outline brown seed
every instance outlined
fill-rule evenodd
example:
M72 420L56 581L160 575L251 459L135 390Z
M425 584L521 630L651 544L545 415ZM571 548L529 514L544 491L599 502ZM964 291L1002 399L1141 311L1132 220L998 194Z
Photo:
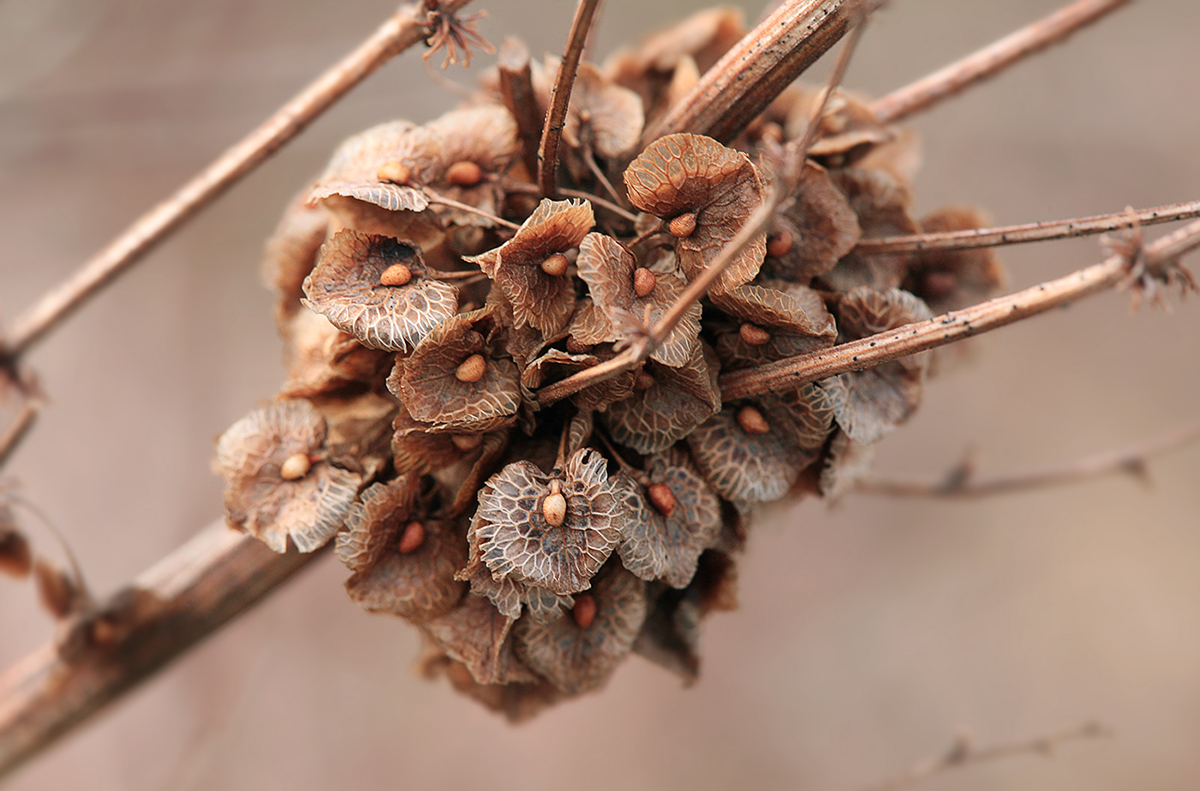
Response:
M399 540L397 548L400 554L411 554L421 547L425 539L426 533L425 529L422 523L418 521L412 521L405 526Z
M543 501L542 508L543 515L547 523L554 527L561 526L565 519L567 508L567 503L565 497L556 489L546 496Z
M656 379L644 370L639 370L636 375L635 380L635 387L638 389L647 389L655 384L656 384Z
M633 286L635 294L638 298L643 298L652 293L657 283L657 276L647 268L639 267L633 271Z
M785 255L792 249L793 243L793 239L792 234L788 231L784 230L769 237L766 248L768 256L775 257L781 257Z
M765 344L771 340L771 336L769 332L760 326L748 322L742 324L739 330L739 334L742 341L748 345L753 346L760 346Z
M477 448L481 443L483 439L483 434L454 434L450 436L452 442L460 451L468 451Z
M585 592L574 595L575 602L572 611L572 615L576 623L580 629L587 629L593 623L597 613L597 605L594 596L589 593Z
M541 264L541 268L545 273L554 277L560 277L566 274L569 263L565 255L561 253L554 253L544 260Z
M486 371L486 362L483 356L479 354L473 354L465 359L458 367L455 372L455 375L458 380L465 383L474 383L480 381L483 377Z
M675 509L677 504L677 500L670 487L662 483L656 483L649 486L647 490L648 497L657 510L665 517L671 516Z
M0 570L16 578L22 578L28 575L32 567L33 559L33 554L28 541L23 534L14 528L6 528L0 525ZM0 504L0 513L4 507Z
M412 273L410 268L402 263L397 263L388 267L380 276L380 281L383 286L402 286L408 284L412 278Z
M467 160L453 163L446 171L446 179L450 184L467 187L474 186L482 182L484 174L482 168L474 162Z
M288 457L283 463L280 468L280 476L285 480L296 480L303 477L311 469L311 462L308 456L302 453L297 453Z
M379 167L377 174L378 180L382 182L390 182L403 185L408 184L411 178L411 173L408 167L399 161L388 161Z
M736 419L740 427L748 434L754 434L759 435L769 433L770 427L762 413L756 408L752 406L745 406L736 414Z
M697 226L697 216L695 212L689 212L680 215L672 219L668 225L670 233L675 236L681 238L690 236L695 230Z

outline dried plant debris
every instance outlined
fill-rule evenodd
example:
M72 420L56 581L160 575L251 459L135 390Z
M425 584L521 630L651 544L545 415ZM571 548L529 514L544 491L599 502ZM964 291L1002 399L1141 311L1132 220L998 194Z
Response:
M349 139L281 220L263 262L285 348L287 379L275 401L234 424L218 441L215 467L224 477L227 520L277 550L315 550L335 537L350 597L367 609L419 624L430 648L423 666L488 707L520 720L556 701L601 687L623 656L636 652L692 681L698 674L703 617L736 606L736 564L760 504L812 495L835 500L867 473L875 444L918 408L930 364L924 354L780 392L723 403L718 378L855 340L985 298L1004 282L997 260L987 251L860 254L860 239L981 226L986 218L970 209L943 209L914 222L909 181L917 163L914 134L873 118L868 101L839 89L820 118L808 159L764 226L699 300L680 300L783 181L773 170L784 148L804 134L823 91L796 85L784 91L727 146L702 135L670 134L638 148L647 127L664 116L744 33L740 12L725 8L701 13L598 66L581 62L564 125L558 185L566 200L542 199L529 169L558 61L529 64L528 107L502 104L496 78L465 105L425 124L391 121ZM18 541L1 533L0 559L18 573L30 564ZM662 343L641 343L671 314L682 318Z
M0 572L19 579L29 575L33 564L33 553L29 542L21 528L11 506L0 493Z
M257 410L231 426L217 442L215 466L226 482L224 496L226 516L230 524L259 538L277 553L286 551L289 536L299 551L310 552L324 545L342 525L361 483L360 475L332 465L326 458L326 421L306 399L288 399Z

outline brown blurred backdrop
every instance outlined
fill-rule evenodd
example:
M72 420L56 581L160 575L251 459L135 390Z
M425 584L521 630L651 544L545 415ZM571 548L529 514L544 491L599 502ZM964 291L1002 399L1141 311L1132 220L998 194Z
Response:
M411 670L418 638L405 624L364 614L341 593L342 570L331 557L12 778L11 789L324 789L337 787L488 788L860 788L943 748L961 726L985 742L1041 733L1096 716L1115 728L1116 738L1064 747L1053 761L1018 758L929 782L929 789L1196 788L1200 771L1200 446L1152 461L1152 488L1121 477L968 504L854 498L829 511L816 501L763 518L742 562L741 610L709 621L703 677L692 689L634 657L604 692L557 708L516 729ZM207 469L214 436L274 391L282 376L267 292L258 284L258 252L285 204L345 135L394 116L424 122L455 101L411 53L399 58L32 352L52 404L7 470L68 537L95 591L106 594L154 562L220 513L219 485ZM388 0L330 3L272 0L0 0L0 315L10 319L133 219L266 116L391 12ZM926 162L916 185L919 212L955 202L985 206L1001 224L1086 214L1200 198L1200 109L1192 77L1200 71L1200 6L1192 0L1147 0L913 123L923 136ZM971 363L932 383L920 415L883 444L877 472L938 475L974 445L987 473L1028 468L1134 442L1195 417L1200 389L1200 311L1194 299L1173 312L1130 315L1126 296L1108 294L984 338ZM894 1L872 24L846 83L879 95L1052 10L1055 0L994 2ZM517 34L536 52L561 50L573 3L487 0L483 30L493 42ZM0 579L0 664L12 662L53 634L27 586ZM692 3L607 0L595 48L598 56L682 15ZM1019 288L1099 259L1095 239L1012 249L1003 256Z

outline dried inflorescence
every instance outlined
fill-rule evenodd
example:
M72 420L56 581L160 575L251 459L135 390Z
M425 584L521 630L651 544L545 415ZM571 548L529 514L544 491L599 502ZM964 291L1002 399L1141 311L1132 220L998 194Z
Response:
M421 628L429 647L423 666L490 707L520 719L558 700L601 687L624 655L637 652L693 681L699 669L701 618L736 605L736 565L757 505L808 492L836 498L866 472L875 443L910 416L920 401L930 361L920 355L818 382L725 402L718 381L722 372L744 371L894 328L990 294L1003 280L990 252L860 254L860 238L977 226L983 219L967 209L944 210L917 222L911 215L912 135L874 119L869 104L841 90L832 95L804 164L789 181L770 169L785 145L804 134L822 92L791 88L729 145L695 134L670 134L638 149L647 119L659 118L742 33L740 15L716 9L599 66L581 63L563 131L562 201L540 197L528 168L537 156L528 116L519 124L494 90L428 124L392 122L352 137L288 213L269 245L266 268L286 349L288 378L278 399L234 425L217 443L229 522L275 548L312 551L335 538L351 598L368 610L400 616ZM683 294L755 215L767 221L700 299L683 302ZM525 79L530 113L544 113L557 62L551 59Z

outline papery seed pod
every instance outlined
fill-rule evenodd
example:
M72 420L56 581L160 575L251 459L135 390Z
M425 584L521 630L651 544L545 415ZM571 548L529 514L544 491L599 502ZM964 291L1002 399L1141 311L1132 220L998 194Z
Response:
M876 442L909 417L920 403L929 359L929 353L921 353L837 377L845 383L845 398L834 404L837 423L857 442L868 444ZM838 311L841 341L853 340L932 317L928 307L912 294L896 289L880 293L868 289L855 289L839 303Z
M366 389L378 389L393 365L393 357L391 353L365 347L352 335L338 330L325 316L303 308L288 320L284 332L287 339L285 350L285 366L288 378L280 390L280 397L299 398L310 398Z
M417 498L420 483L416 476L408 475L385 484L376 484L364 491L360 501L354 504L346 521L347 530L337 536L337 554L353 573L345 584L349 597L369 612L388 612L421 624L448 611L464 596L466 586L455 580L455 573L466 561L465 533L462 526L430 515L419 506Z
M306 305L325 316L339 329L352 334L368 347L401 352L411 351L436 326L457 313L458 291L448 283L428 278L419 249L390 238L343 230L323 246L317 266L305 281ZM387 285L382 282L383 275L402 264L411 276L402 285Z
M266 244L261 267L263 280L270 286L276 297L275 317L277 326L287 338L286 328L289 319L301 310L302 284L316 263L318 252L326 237L329 222L327 214L323 210L306 205L306 196L300 195L291 202Z
M818 132L809 150L809 156L833 167L841 167L854 163L863 157L874 147L891 141L896 136L892 128L880 123L870 109L868 100L839 88L829 98L818 124ZM789 112L785 131L789 138L798 138L803 134L810 121L812 114L822 99L822 91L810 89L801 93Z
M819 295L805 286L778 281L765 281L761 284L748 284L714 296L714 304L741 322L735 331L722 332L717 336L716 351L723 369L733 370L756 366L832 346L836 338L835 322Z
M516 327L529 325L549 334L562 329L571 315L575 301L574 287L569 279L549 274L540 267L547 258L578 246L596 221L590 205L586 202L543 200L537 209L522 225L515 235L500 247L468 260L479 265L486 275L492 278L511 304Z
M763 276L806 285L813 278L827 272L856 245L862 234L857 217L843 193L834 185L826 170L806 161L792 198L775 217L770 227L772 235L767 246L767 257L763 265Z
M718 370L715 354L702 342L695 345L687 365L674 369L651 361L640 374L647 378L641 382L647 386L635 390L630 398L612 404L604 415L613 439L642 453L652 453L662 451L684 437L720 409L721 401L716 382Z
M1002 266L991 247L977 249L949 251L927 251L919 254L904 283L904 288L924 301L935 315L984 301L999 294L1006 286L1006 277ZM923 232L930 233L976 229L991 226L989 218L979 210L964 208L948 208L936 212L922 219L920 223Z
M471 528L473 536L472 551L477 552L496 579L513 578L564 595L587 589L592 578L619 541L623 524L606 470L606 462L600 454L589 448L570 455L559 478L545 473L527 461L514 462L487 481L479 496L479 506ZM546 518L541 506L556 482L567 506L562 524L554 527Z
M689 280L694 279L732 239L762 202L762 185L757 169L745 155L710 138L689 134L671 134L656 140L631 163L624 176L630 200L639 209L667 220L690 214L696 216L694 229L676 240L675 248L681 270ZM715 290L726 289L751 281L758 272L765 254L765 233L754 239L723 272L714 286Z
M619 490L630 516L624 539L618 550L623 564L631 572L645 580L661 580L675 588L686 587L695 572L698 557L714 540L720 528L722 519L719 499L681 448L672 448L666 452L648 457L645 472L651 485L646 489L627 477L622 478Z
M890 173L881 169L869 170L849 168L829 172L833 182L847 197L862 231L862 238L870 238L918 233L919 227L909 214L912 199L907 186ZM915 257L910 254L861 255L852 251L840 259L833 268L818 277L818 282L829 288L846 293L858 287L866 287L885 292L900 285Z
M638 267L632 252L611 237L591 232L582 241L577 262L580 278L586 282L595 304L606 316L619 337L623 317L632 317L648 326L653 326L666 314L682 294L686 286L680 279L671 274L656 275L647 269ZM693 303L672 333L650 355L651 359L675 367L686 365L699 333L701 310L699 303ZM645 294L638 294L635 278L640 271L643 288L650 282Z
M700 650L701 622L700 594L694 587L678 590L664 586L650 586L649 606L646 619L632 649L636 653L679 675L687 686L698 678L701 663Z
M33 561L33 574L40 601L45 609L56 619L61 620L79 611L84 602L85 595L78 582L71 573L45 558L39 557Z
M300 551L311 552L326 543L343 523L362 479L360 475L334 466L324 460L327 431L326 421L307 400L293 399L273 403L250 414L230 427L217 442L215 468L225 479L224 497L226 516L231 525L260 539L276 552L285 552L289 536ZM288 480L282 476L282 466L297 454L316 460L302 477Z
M517 723L525 721L563 698L564 694L548 681L541 679L525 682L512 682L501 684L482 684L476 681L470 670L462 663L449 657L439 651L437 656L424 663L427 677L445 676L455 689L482 703L485 707L504 714L510 722Z
M435 328L408 358L397 360L396 367L388 381L388 388L402 400L411 416L432 431L483 432L509 425L515 420L520 401L518 370L513 361L505 356L497 335L499 331L493 307L458 315Z
M445 614L431 620L424 625L426 632L449 656L465 665L470 671L475 681L482 684L530 683L537 678L516 656L510 636L513 620L501 614L488 600L468 593L457 606Z
M597 154L607 159L617 159L633 149L641 135L644 119L643 107L640 97L634 92L618 85L591 63L580 62L572 89L569 109L563 131L563 138L572 148L589 147Z
M601 688L616 666L629 652L644 622L646 610L645 584L621 567L611 567L598 577L588 595L595 601L595 612L587 626L583 627L572 614L566 614L549 624L521 620L513 632L517 653L531 668L551 681L567 694L577 694Z

